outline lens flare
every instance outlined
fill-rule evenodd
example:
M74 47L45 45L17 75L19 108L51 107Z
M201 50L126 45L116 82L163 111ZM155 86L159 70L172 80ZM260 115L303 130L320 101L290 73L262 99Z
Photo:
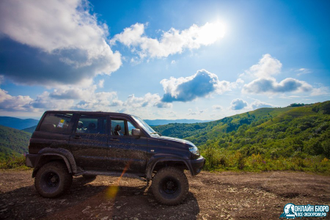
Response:
M109 187L108 188L106 192L106 197L109 199L114 199L116 196L118 192L119 188L117 185L113 185Z
M132 161L128 162L123 171L121 175L113 185L109 186L107 190L106 191L106 198L111 199L115 199L116 196L119 190L119 184L121 179L128 169L131 163L131 162Z

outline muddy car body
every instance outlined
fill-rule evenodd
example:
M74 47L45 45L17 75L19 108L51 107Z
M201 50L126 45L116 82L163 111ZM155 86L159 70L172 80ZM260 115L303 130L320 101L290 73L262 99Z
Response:
M148 181L152 180L152 190L156 199L163 204L172 205L181 203L185 198L188 192L188 182L183 170L189 170L191 175L197 175L204 165L205 161L194 144L185 140L161 136L139 118L128 114L104 112L60 111L46 111L42 117L30 141L29 152L26 156L26 165L34 168L35 186L40 195L47 197L57 197L70 188L72 180L72 176L79 175L86 177L94 177L98 175L124 176L142 179Z

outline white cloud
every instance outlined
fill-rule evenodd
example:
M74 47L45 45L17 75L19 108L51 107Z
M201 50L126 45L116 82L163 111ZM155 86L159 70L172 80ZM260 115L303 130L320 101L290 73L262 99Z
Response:
M41 110L42 111L52 109L54 110L59 109L63 110L65 109L69 109L73 106L74 102L74 100L68 99L55 99L51 97L50 93L46 91L36 97L36 99L32 99L31 97L27 96L20 96L22 95L14 96L10 95L7 91L0 89L0 109L7 111L11 111L30 112L37 112Z
M167 108L171 108L173 104L162 102L161 97L157 94L146 93L143 97L135 97L135 95L134 94L129 96L128 99L122 104L127 108L139 108L148 107Z
M123 101L118 98L117 92L96 92L98 86L94 85L82 87L78 86L64 86L62 85L50 92L45 91L34 99L28 96L10 96L7 91L0 89L0 110L13 111L19 111L24 112L28 111L39 112L52 109L55 110L79 110L102 111L110 111L136 113L140 113L156 111L156 109L168 109L173 107L171 103L162 102L161 97L157 94L148 93L141 97L137 97L133 94Z
M259 78L267 78L277 74L280 73L282 65L280 61L274 58L269 54L266 54L259 60L258 64L256 64L250 67L249 71L246 71L249 73Z
M52 110L66 110L71 109L74 103L74 100L70 99L56 99L52 98L49 92L45 91L40 95L38 95L36 99L30 102L30 107L34 109L35 111Z
M325 95L329 95L329 88L327 87L321 87L319 88L313 88L311 95L312 96L318 96Z
M312 72L310 69L305 68L301 68L296 70L294 71L296 71L298 76L305 74L308 74Z
M125 28L123 32L119 34L115 35L113 39L111 39L110 44L115 44L117 41L129 47L133 47L132 52L135 52L139 54L140 58L147 56L160 58L179 53L182 53L184 49L197 49L203 46L209 45L215 43L219 39L223 37L225 33L225 29L223 25L218 22L216 23L207 23L202 26L193 25L187 29L180 31L172 28L168 31L163 33L159 40L151 38L145 36L145 25L143 24L137 23L128 28Z
M34 100L31 97L27 96L20 96L22 95L16 96L12 96L8 94L8 92L2 89L0 89L0 109L12 111L26 111L31 110L30 106L30 102Z
M6 67L0 67L0 71L7 77L17 82L27 84L77 84L84 80L91 79L98 74L109 74L118 69L121 65L121 56L119 52L114 53L106 42L106 38L108 35L108 27L104 24L99 24L95 16L90 14L85 4L86 2L81 0L65 1L55 0L51 1L33 0L11 0L9 1L0 1L0 32L3 44L8 49L0 51L0 65L7 60ZM20 63L19 68L17 64Z
M123 102L118 99L117 94L116 92L100 92L98 93L93 93L90 97L82 99L74 108L77 108L83 110L103 111L113 111L114 109L115 108L123 106Z
M269 54L265 54L259 61L258 63L252 66L244 73L240 75L240 77L249 76L255 78L254 80L249 83L245 84L242 89L242 93L266 94L291 93L296 93L309 92L313 91L313 87L305 81L301 81L293 78L287 78L279 82L278 83L274 76L282 72L281 71L282 65L280 61L274 58ZM307 70L303 68L299 70L301 71Z
M113 92L105 92L101 93L97 93L93 94L93 98L89 99L83 99L73 108L77 108L82 110L107 111L111 111L127 113L138 115L145 117L153 117L166 109L172 108L172 104L168 103L161 102L161 98L158 94L154 94L148 93L141 97L137 97L133 94L131 95L124 101L118 99L117 93ZM164 116L164 113L159 114Z
M264 108L268 108L273 107L273 105L263 102L262 102L258 100L254 101L252 104L251 102L251 107L254 111L254 109Z
M256 93L254 94L262 93L266 93L273 94L277 93L298 92L307 92L312 91L312 86L307 83L306 82L291 78L287 78L278 83L275 78L269 78L267 79L263 78L259 78L245 85L244 86L242 90L245 93Z
M248 106L248 103L245 101L241 99L236 99L232 101L231 104L230 109L235 110L241 110Z
M142 39L141 40L143 33L144 35L144 24L137 23L128 28L125 28L123 32L114 36L113 39L110 40L110 44L115 44L116 41L118 41L127 46L137 46L141 43Z
M71 105L66 108L85 110L102 111L113 111L114 107L121 107L123 104L123 102L119 100L116 92L96 92L98 85L93 85L89 86L82 87L78 86L61 86L44 96L45 101L47 98L51 102L58 102L67 101Z
M225 91L229 91L232 86L230 82L226 81L219 81L218 76L203 69L198 71L194 75L187 77L182 77L178 78L170 77L170 79L163 79L160 83L162 84L165 93L162 99L163 102L168 102L179 101L184 102L191 101L199 97L205 97L209 95L214 92L220 94L224 93Z
M50 97L56 99L70 99L74 100L83 99L93 99L94 94L95 96L95 91L97 87L96 85L92 85L92 86L83 87L79 86L58 86L58 88L53 90L53 92L49 94Z

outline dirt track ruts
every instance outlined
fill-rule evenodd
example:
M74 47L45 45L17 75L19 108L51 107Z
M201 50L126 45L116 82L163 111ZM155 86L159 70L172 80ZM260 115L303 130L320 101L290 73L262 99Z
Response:
M113 195L117 188L111 187L118 181L117 177L98 176L95 180L89 182L81 177L74 177L71 189L64 195L55 199L41 198L36 191L31 176L32 171L11 171L5 170L0 172L0 219L126 219L207 219L279 219L284 207L288 203L299 205L330 205L330 177L300 172L279 172L245 173L226 172L218 173L203 172L195 177L188 176L190 188L187 199L181 204L177 206L168 206L157 204L150 190L146 187L146 183L136 179L121 178L116 198L111 198L111 192ZM326 219L330 219L329 212Z

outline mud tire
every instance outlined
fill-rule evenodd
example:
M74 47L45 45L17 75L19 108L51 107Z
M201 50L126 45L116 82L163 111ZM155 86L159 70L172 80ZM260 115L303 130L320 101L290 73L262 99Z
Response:
M187 196L189 190L189 186L187 178L185 174L181 170L174 167L165 167L158 171L153 179L151 188L154 196L158 202L162 204L169 205L177 205L183 202Z
M44 197L49 198L58 197L70 188L72 183L72 175L68 173L68 171L65 165L61 162L55 161L57 162L50 162L41 167L37 172L35 179L35 187L39 194Z

